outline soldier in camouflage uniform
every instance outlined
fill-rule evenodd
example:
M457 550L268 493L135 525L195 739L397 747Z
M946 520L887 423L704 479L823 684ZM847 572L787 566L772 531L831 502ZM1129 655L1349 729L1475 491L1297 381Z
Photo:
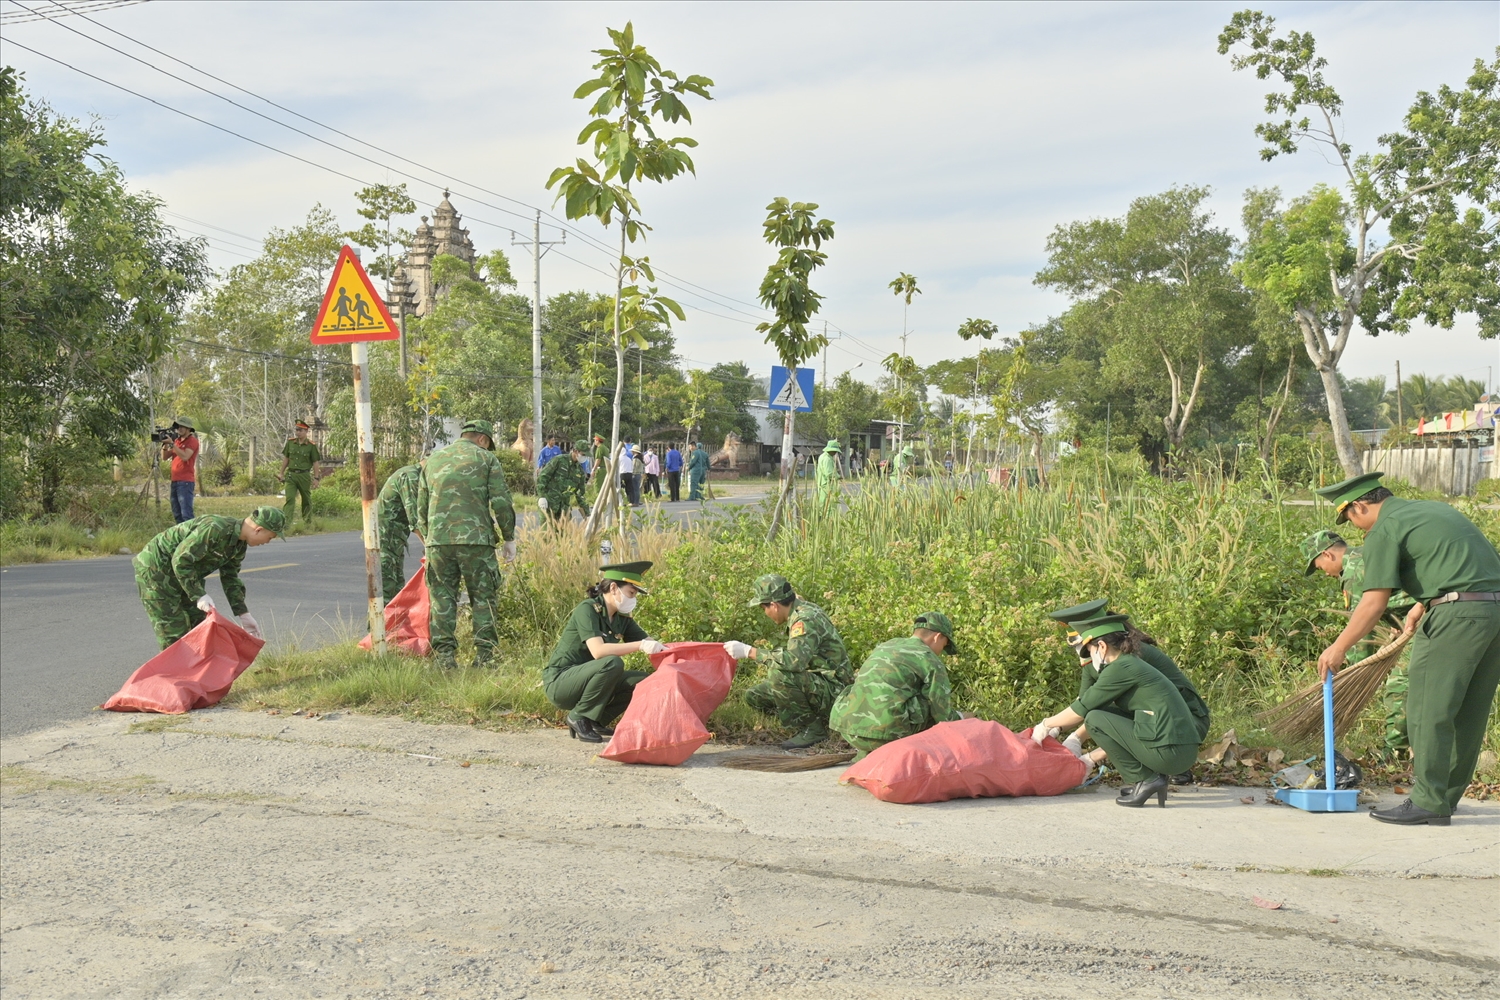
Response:
M747 691L744 701L757 711L776 716L782 725L799 730L796 736L780 745L786 749L803 749L828 738L828 715L838 694L853 680L854 671L841 638L825 611L798 598L788 581L780 575L766 574L755 580L756 596L747 604L761 607L774 622L788 625L788 642L784 648L761 655L757 650L741 643L732 644L731 655L739 654L768 662L767 678Z
M262 545L285 532L285 517L279 508L263 506L244 519L218 515L204 515L180 523L156 535L133 560L139 594L163 651L201 622L216 605L206 591L206 577L219 571L223 590L240 625L259 639L262 632L246 607L246 589L238 574L248 546Z
M830 726L858 751L857 761L884 744L921 732L940 722L961 718L953 709L950 680L940 654L957 654L951 621L941 612L927 612L915 618L913 636L889 640L876 647L864 662L852 684L839 695L830 715Z
M430 629L434 662L441 667L456 667L456 632L458 593L461 584L467 589L471 606L476 668L487 665L497 646L495 610L501 580L495 553L497 525L508 562L515 557L515 512L500 461L494 454L494 429L489 421L475 420L463 424L460 439L429 456L419 479L416 529L427 547L427 582L431 606Z
M1320 569L1340 580L1346 609L1356 607L1364 593L1364 560L1361 548L1351 548L1341 536L1330 530L1319 530L1301 542L1302 555L1308 560L1306 575ZM1405 653L1387 678L1381 698L1386 712L1384 742L1384 754L1392 756L1409 747L1405 706L1408 684L1408 659ZM1416 602L1401 589L1392 593L1383 622L1399 630L1404 626L1404 616ZM1350 664L1358 662L1374 651L1368 640L1350 649L1345 659Z
M390 476L382 488L378 498L379 535L381 550L381 575L385 602L389 603L405 584L404 561L409 542L409 537L417 521L417 498L421 469L420 465L414 464L400 468Z
M587 480L582 468L582 460L587 451L588 441L581 440L574 442L570 452L554 456L538 475L537 486L541 505L554 522L562 521L570 510L570 499L582 510L586 510L585 489Z

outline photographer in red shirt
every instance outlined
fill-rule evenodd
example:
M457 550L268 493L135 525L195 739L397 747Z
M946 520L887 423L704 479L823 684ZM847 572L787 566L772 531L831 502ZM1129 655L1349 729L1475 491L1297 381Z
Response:
M162 460L170 459L170 498L174 520L179 523L192 519L196 478L196 459L201 448L191 421L184 417L177 417L172 424L173 438L163 442Z

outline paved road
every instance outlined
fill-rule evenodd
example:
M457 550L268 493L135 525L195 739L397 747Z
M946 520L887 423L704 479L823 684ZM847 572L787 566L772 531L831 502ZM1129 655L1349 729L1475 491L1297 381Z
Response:
M139 603L130 558L122 556L0 568L0 736L16 735L84 714L107 699L135 669L157 652L154 637ZM365 588L363 542L356 531L298 537L249 550L244 565L249 607L273 643L313 647L364 632ZM685 521L703 509L698 503L662 504L668 514ZM423 548L414 537L407 558L407 574L416 571ZM726 507L758 503L763 493L715 502ZM208 591L225 607L222 590L214 577Z

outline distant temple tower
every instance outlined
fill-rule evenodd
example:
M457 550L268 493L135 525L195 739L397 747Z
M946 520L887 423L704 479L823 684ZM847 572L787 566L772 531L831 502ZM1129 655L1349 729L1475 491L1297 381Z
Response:
M476 252L468 230L460 227L460 217L449 200L450 191L444 190L442 201L436 206L430 225L427 216L423 216L406 253L398 264L392 277L390 307L398 317L403 313L421 318L430 315L435 308L437 291L432 278L431 262L439 255L450 255L466 262L472 271L476 260Z

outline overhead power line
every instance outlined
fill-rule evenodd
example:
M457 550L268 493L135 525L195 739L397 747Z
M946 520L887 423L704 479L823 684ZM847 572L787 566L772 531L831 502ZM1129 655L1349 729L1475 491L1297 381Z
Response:
M0 25L6 25L41 20L49 20L69 16L83 16L85 11L92 12L147 2L149 0L78 0L70 5L55 3L61 10L57 12L35 12L18 3L14 5L23 7L22 12L8 11L0 11Z

